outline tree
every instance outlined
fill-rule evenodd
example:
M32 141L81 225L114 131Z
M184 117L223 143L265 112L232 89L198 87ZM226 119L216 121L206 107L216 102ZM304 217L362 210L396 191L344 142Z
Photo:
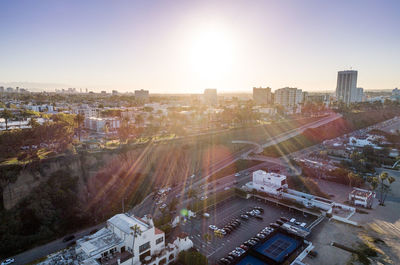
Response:
M379 176L378 180L380 193L380 205L384 205L387 195L390 190L391 183L392 184L395 180L395 178L391 176L389 176L387 172L382 172Z
M11 118L15 117L14 116L10 110L6 109L5 109L0 113L0 117L4 119L5 120L6 130L7 132L8 130L8 122Z
M206 256L205 256L198 252L196 251L191 250L187 251L183 251L179 253L178 260L181 264L190 265L207 265L208 263Z
M179 202L177 198L175 196L169 204L168 207L170 212L176 210L177 206L177 205Z
M134 253L134 245L135 239L136 237L141 235L142 233L141 229L140 228L136 223L134 226L130 227L131 230L130 234L133 236L132 241L132 253ZM132 265L133 265L133 261L134 259L132 256Z
M81 136L82 124L84 122L85 116L82 114L77 114L74 119L75 124L77 125L77 129L78 133L79 141L81 140Z
M37 121L36 118L32 117L28 123L29 126L31 126L31 128L35 128L39 126L40 125Z
M197 190L193 189L189 189L187 193L188 198L197 198Z

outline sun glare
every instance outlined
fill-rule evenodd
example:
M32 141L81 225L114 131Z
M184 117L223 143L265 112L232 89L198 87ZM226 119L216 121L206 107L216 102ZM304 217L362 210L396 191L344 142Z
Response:
M217 78L223 78L228 73L229 73L232 67L234 57L233 46L233 42L228 33L222 30L216 29L206 29L198 32L194 35L190 44L189 55L190 62L193 72L201 78L205 80L214 80Z

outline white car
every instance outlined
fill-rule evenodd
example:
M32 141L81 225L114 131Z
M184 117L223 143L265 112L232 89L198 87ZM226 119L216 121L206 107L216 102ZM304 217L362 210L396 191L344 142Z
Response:
M217 230L218 228L214 225L209 225L209 229L213 231Z
M231 188L229 187L225 187L224 190L229 190Z
M167 204L164 203L161 207L160 205L160 209L163 209L167 207Z
M199 199L203 201L204 200L208 198L207 196L203 196Z
M14 258L9 258L11 259L7 259L2 262L1 265L7 265L11 264L15 262Z
M237 173L233 176L238 177L240 176L240 173Z

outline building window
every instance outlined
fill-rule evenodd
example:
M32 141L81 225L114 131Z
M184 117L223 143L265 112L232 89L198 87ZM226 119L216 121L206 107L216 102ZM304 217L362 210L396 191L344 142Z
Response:
M161 237L156 240L156 244L162 243L164 240L164 239L165 238Z
M139 247L139 251L140 253L150 248L150 242L148 242L144 244L140 246Z

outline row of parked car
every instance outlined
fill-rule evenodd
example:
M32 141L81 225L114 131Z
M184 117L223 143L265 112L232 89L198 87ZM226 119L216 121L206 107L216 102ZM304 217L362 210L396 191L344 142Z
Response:
M222 265L226 265L230 264L234 262L240 257L244 254L253 246L266 239L268 235L274 231L274 228L268 226L263 229L255 236L244 242L239 246L241 247L237 247L233 250L226 256L225 257L220 259L218 263Z
M241 223L239 220L240 219L233 219L222 228L218 228L218 227L214 225L210 225L209 228L211 230L218 236L224 236L230 233L239 227Z
M244 220L248 220L250 217L254 217L260 220L263 220L263 217L261 215L264 211L265 210L261 207L255 206L257 207L253 207L253 209L244 213L240 215L240 218Z

